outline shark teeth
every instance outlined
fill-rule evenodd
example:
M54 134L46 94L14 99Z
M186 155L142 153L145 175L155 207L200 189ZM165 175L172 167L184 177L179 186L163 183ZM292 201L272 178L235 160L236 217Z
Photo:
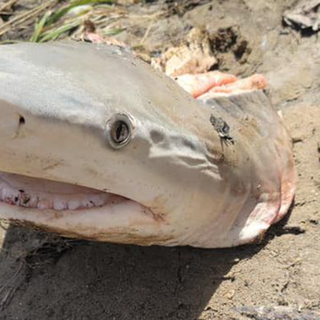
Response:
M72 210L78 210L104 206L109 203L113 203L123 201L124 198L110 193L99 192L87 188L83 188L84 193L78 192L82 190L81 187L75 186L74 189L75 193L71 192L72 186L68 186L68 192L66 192L66 185L61 182L61 188L59 193L58 183L47 181L45 191L38 191L36 186L37 184L37 179L22 177L20 178L16 175L12 175L12 180L10 174L0 173L0 203L2 202L7 204L19 206L27 208L32 208L41 210L52 209L57 211ZM49 192L50 183L54 184L54 193ZM25 183L27 179L29 183ZM19 178L21 183L19 184Z

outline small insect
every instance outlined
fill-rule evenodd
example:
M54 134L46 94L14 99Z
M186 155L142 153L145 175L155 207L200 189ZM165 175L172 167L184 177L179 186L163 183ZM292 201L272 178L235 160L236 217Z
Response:
M210 117L210 121L214 128L217 132L220 138L221 142L221 144L225 143L227 146L229 143L234 144L235 141L234 140L229 134L230 128L229 126L221 117L217 118L212 115Z

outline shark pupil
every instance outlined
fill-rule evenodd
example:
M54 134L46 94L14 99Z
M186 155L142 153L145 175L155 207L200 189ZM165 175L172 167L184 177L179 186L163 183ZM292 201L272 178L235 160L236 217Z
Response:
M126 123L122 121L117 121L114 125L114 127L112 135L115 142L120 144L124 142L125 142L129 135L129 129Z
M124 114L115 114L107 123L106 137L107 137L109 144L109 146L115 149L120 149L127 145L130 141L132 136L132 124L128 116Z

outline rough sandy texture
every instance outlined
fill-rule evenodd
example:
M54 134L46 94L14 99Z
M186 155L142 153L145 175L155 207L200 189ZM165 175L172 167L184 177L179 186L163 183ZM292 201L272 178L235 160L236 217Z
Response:
M228 0L223 1L198 1L199 5L190 5L191 1L180 1L179 7L171 5L167 16L160 19L130 19L122 21L130 28L118 38L133 44L139 44L149 27L148 35L143 42L145 51L151 54L179 43L193 26L206 27L212 38L221 70L243 76L258 72L265 74L270 82L270 94L274 102L283 112L284 119L294 139L294 150L299 176L298 190L295 204L289 217L271 229L264 240L259 244L224 250L206 250L183 248L142 247L71 241L16 227L9 227L8 231L3 233L3 246L0 255L0 320L43 320L47 319L68 320L126 319L130 320L177 319L189 320L200 319L235 320L262 319L257 316L247 316L238 308L259 306L270 307L285 306L293 312L309 310L314 311L320 310L320 149L320 41L318 35L307 33L302 34L282 25L283 11L294 6L298 1L284 1ZM150 16L166 4L156 2L142 8L138 5L132 7L132 11ZM299 313L297 319L305 319Z

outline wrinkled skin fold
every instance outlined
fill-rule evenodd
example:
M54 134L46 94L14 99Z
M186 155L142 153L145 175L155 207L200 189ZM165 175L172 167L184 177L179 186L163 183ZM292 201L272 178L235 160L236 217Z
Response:
M281 120L262 91L237 92L216 97L204 95L201 100L196 100L173 81L136 58L128 50L104 45L66 42L50 44L19 44L0 47L0 218L34 226L69 237L143 245L188 245L207 248L228 247L249 243L263 235L270 225L276 222L285 215L294 197L296 178L290 138Z

